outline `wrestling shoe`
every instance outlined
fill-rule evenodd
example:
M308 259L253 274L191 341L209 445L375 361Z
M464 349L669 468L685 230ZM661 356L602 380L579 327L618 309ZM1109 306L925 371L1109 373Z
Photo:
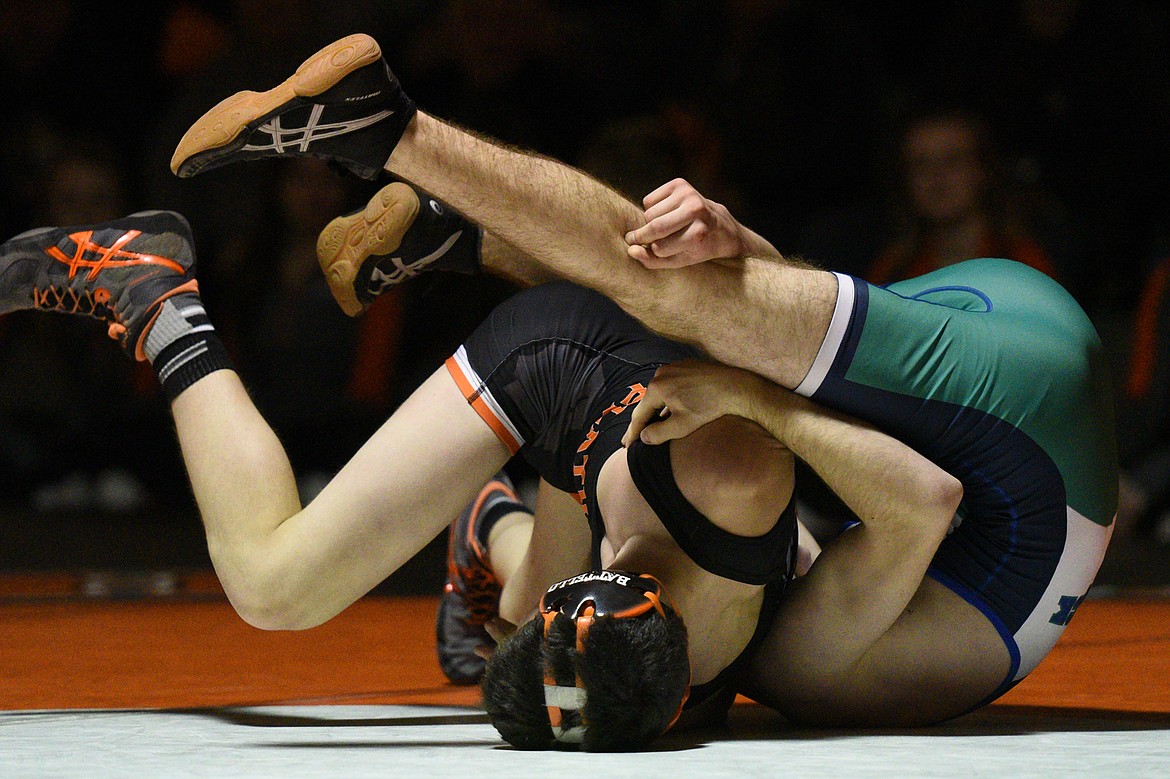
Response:
M487 563L487 540L495 520L513 511L528 511L517 497L511 481L501 472L484 486L476 498L450 526L447 562L447 578L437 614L436 629L438 658L441 668L449 680L457 684L476 684L482 676L487 662L475 652L478 647L494 648L495 643L483 626L498 614L502 583Z
M380 190L362 210L333 219L320 233L317 244L317 256L333 295L344 312L351 316L358 316L384 291L425 270L448 270L471 274L478 269L482 230L442 202L401 182L393 182Z
M171 161L171 170L183 179L229 163L275 156L306 156L335 161L365 179L376 179L416 110L383 59L378 43L368 35L355 34L331 43L304 61L293 75L279 85L264 92L241 91L215 105L189 128L179 143Z
M163 301L182 292L197 292L194 251L188 222L179 214L167 211L144 211L114 221L88 226L35 228L0 244L0 314L23 309L38 309L91 316L108 323L108 332L128 354L140 361L147 359L143 349L146 334Z

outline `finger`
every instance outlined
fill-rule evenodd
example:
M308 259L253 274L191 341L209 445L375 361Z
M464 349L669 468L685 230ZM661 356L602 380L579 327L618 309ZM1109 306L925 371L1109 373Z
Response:
M659 269L672 267L675 263L668 259L658 257L646 247L639 245L626 247L628 255L639 262L644 266L650 269Z
M657 418L653 423L646 426L639 433L640 440L644 443L650 445L660 444L683 437L693 431L694 427L684 415L669 414L663 418Z
M644 428L658 418L665 405L656 392L655 392L653 380L646 394L631 413L630 423L622 439L623 446L627 446L637 439Z
M694 215L686 209L676 208L647 222L647 224L627 233L625 237L627 244L640 244L645 245L685 229L694 219Z
M643 207L647 209L660 202L666 198L679 188L680 184L687 183L681 179L676 178L660 186L647 195L643 199Z
M627 247L628 254L639 261L645 267L653 270L678 268L704 261L707 257L700 255L696 255L691 252L681 252L667 256L659 256L649 247Z
M627 245L648 245L655 241L659 240L685 229L688 223L686 220L680 218L676 210L651 222L627 233L625 237Z
M647 207L643 213L644 220L648 223L669 213L678 210L685 200L682 193L672 192L667 196L652 206Z
M684 252L697 248L693 242L686 240L685 231L679 231L661 239L651 242L647 247L652 254L661 259L671 258Z
M688 225L684 228L658 240L651 242L648 246L650 252L659 257L669 257L687 251L703 254L704 242L709 234L709 229L701 223L696 222Z
M622 446L628 446L640 437L642 431L658 417L661 407L656 407L643 401L635 409L635 413L631 414L630 423L622 438Z
M702 220L693 220L682 229L664 238L652 242L649 246L651 251L659 256L669 256L685 251L690 251L705 257L711 257L719 236L708 223Z

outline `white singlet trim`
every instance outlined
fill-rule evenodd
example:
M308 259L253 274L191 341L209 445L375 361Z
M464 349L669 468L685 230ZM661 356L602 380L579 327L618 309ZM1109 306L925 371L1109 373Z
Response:
M1087 593L1102 563L1114 526L1101 526L1068 507L1067 512L1067 535L1061 558L1045 592L1034 610L1014 636L1020 655L1020 660L1015 679L1019 680L1032 671L1054 646L1065 628L1066 624L1053 624L1052 618L1067 609L1061 602L1062 597L1081 597Z
M463 374L465 378L498 421L514 439L518 446L522 446L526 441L491 393L487 386L470 364L467 355L465 346L461 345L452 356L452 358Z
M854 281L852 277L834 272L838 280L838 294L833 316L821 346L807 375L795 390L797 394L810 398L819 388L834 363L843 341L852 317L855 294Z

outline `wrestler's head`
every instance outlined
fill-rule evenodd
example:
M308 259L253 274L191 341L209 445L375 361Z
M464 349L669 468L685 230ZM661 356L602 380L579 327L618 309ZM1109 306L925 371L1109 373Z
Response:
M544 596L537 616L500 644L488 663L483 682L484 707L504 740L521 749L546 749L569 745L592 751L623 751L641 748L666 731L678 716L689 692L690 672L685 625L655 578L621 571L593 571L552 584Z

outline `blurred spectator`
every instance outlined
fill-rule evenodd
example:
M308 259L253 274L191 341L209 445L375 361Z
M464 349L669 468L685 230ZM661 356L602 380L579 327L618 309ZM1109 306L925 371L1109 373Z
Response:
M1165 184L1170 155L1170 74L1167 64L1167 3L1138 0L1011 0L1007 2L939 4L933 35L923 38L919 61L920 79L945 94L961 96L990 118L1008 161L1066 204L1087 245L1082 257L1088 267L1065 269L1091 308L1112 303L1111 299L1141 281L1141 262L1159 218L1170 209L1170 193Z
M0 406L3 429L0 468L17 482L8 497L26 498L39 510L82 510L133 511L144 505L164 453L174 448L165 425L165 409L148 365L130 362L91 322L73 317L32 315L19 311L0 320ZM45 127L38 137L43 154L43 175L30 176L31 188L40 198L31 204L29 218L34 225L84 225L118 218L130 211L126 162L113 146L92 135L55 134ZM94 447L100 448L102 456L90 456Z
M1059 280L1059 274L1047 252L1029 234L1029 226L1022 223L1010 193L1001 181L985 120L965 110L930 110L913 118L900 138L902 206L897 217L898 233L867 270L866 279L879 284L916 276L967 259L982 257L1001 257L1023 262Z
M1122 473L1118 522L1120 528L1151 535L1163 544L1170 544L1170 256L1156 264L1145 277L1139 302L1128 327L1122 329L1128 340L1121 349L1124 365L1118 376L1118 438Z

